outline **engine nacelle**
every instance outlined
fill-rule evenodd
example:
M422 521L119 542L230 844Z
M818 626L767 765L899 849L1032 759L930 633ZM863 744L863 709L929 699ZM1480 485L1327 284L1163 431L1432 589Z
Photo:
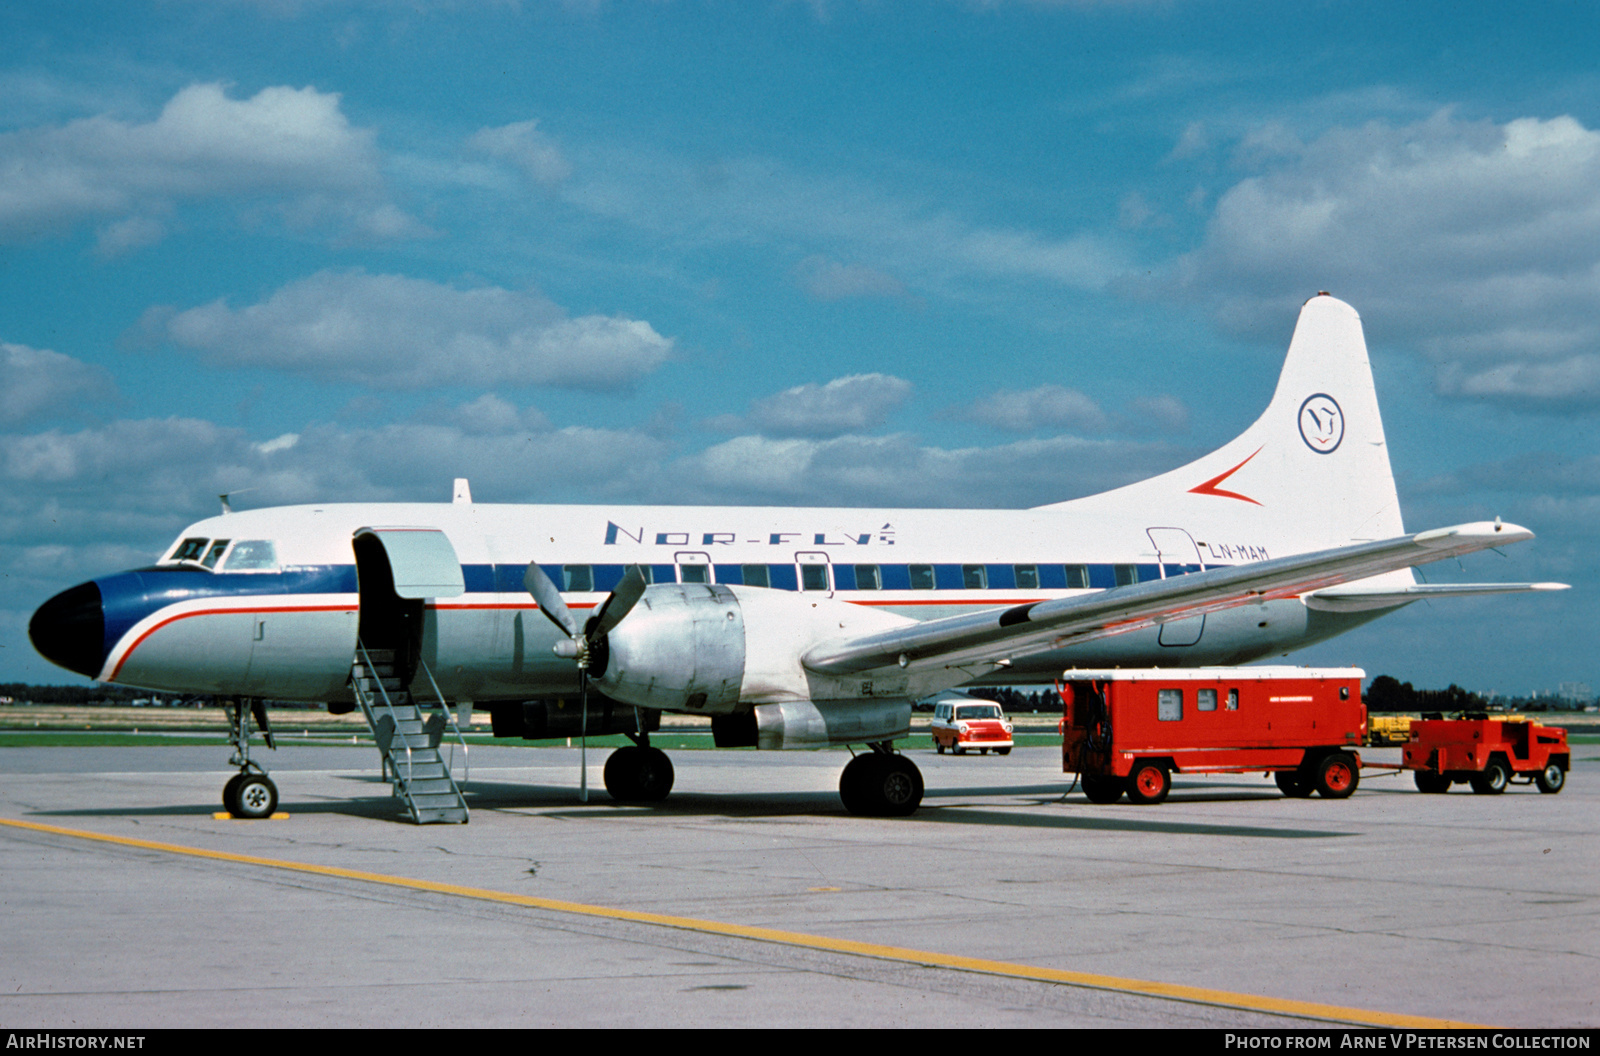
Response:
M591 671L600 690L615 699L652 709L697 711L714 714L731 712L738 703L745 670L745 625L739 602L729 587L719 585L666 584L649 587L623 621L607 635L601 654L595 657Z
M866 634L912 622L907 618L815 594L716 584L663 584L648 587L638 602L596 647L589 666L598 689L614 699L647 708L725 716L749 714L751 707L782 705L790 711L770 713L759 743L782 742L786 746L856 743L886 738L839 735L855 722L845 714L866 705L894 702L900 708L910 696L906 678L835 678L806 671L800 659L818 643L845 635ZM871 732L906 723L886 717L871 719L860 729Z

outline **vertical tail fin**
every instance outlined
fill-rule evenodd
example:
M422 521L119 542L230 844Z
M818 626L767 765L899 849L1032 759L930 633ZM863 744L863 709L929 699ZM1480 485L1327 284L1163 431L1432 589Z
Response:
M1243 533L1268 541L1281 553L1345 545L1354 541L1393 537L1404 531L1360 317L1348 304L1321 293L1304 304L1272 399L1262 416L1232 442L1186 466L1124 488L1057 506L1100 511L1120 521L1135 518L1192 528Z

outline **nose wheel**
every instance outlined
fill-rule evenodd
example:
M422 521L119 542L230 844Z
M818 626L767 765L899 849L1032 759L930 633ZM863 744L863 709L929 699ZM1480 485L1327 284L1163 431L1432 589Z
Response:
M244 819L258 819L270 817L276 809L278 801L278 790L266 773L257 768L241 772L229 780L225 786L222 797L224 806L233 817Z

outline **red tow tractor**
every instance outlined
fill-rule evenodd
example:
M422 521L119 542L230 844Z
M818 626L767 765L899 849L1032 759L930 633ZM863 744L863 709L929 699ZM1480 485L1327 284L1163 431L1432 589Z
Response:
M1411 723L1410 738L1403 750L1402 767L1414 771L1414 783L1423 793L1445 793L1455 783L1467 783L1478 794L1500 794L1512 783L1534 783L1542 793L1558 793L1564 785L1570 760L1566 729L1545 726L1524 718L1491 718L1484 712L1457 719L1427 718Z

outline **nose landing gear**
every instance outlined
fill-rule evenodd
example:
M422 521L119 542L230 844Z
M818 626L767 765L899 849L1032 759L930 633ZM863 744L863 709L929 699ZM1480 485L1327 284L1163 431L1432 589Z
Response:
M275 742L263 702L259 700L241 701L224 703L230 722L230 742L235 750L229 764L240 767L240 772L226 783L222 796L223 805L234 818L259 819L271 817L278 803L278 791L265 770L249 758L251 720L263 735L269 749L275 750Z

